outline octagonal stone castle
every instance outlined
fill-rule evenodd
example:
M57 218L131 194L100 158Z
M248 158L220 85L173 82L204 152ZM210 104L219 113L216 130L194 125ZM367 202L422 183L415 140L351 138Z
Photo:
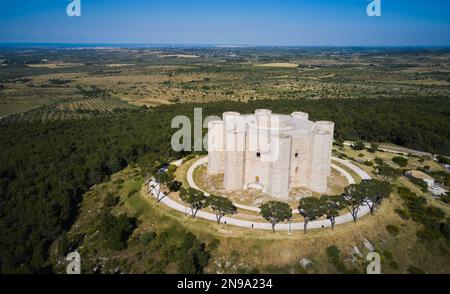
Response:
M208 122L208 175L224 174L224 189L229 191L257 189L277 198L285 200L289 199L290 190L294 188L306 188L314 192L323 193L327 191L328 178L331 174L331 159L334 130L334 123L326 121L311 122L307 113L295 112L290 115L273 114L271 110L260 109L255 111L255 114L245 115L235 112L227 112L223 114L223 120Z

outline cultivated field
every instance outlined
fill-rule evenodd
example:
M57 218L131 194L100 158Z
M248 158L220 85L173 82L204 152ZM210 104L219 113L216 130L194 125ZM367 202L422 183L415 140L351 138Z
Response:
M71 101L80 101L91 98L79 92L79 87L86 88L96 87L106 95L122 100L134 106L150 106L188 102L203 102L227 100L244 101L263 99L375 98L429 96L449 97L450 91L450 51L442 49L413 50L409 49L296 48L274 49L244 48L163 49L102 49L63 50L34 49L32 53L20 50L1 50L0 57L3 65L0 69L0 117L21 113L41 107Z

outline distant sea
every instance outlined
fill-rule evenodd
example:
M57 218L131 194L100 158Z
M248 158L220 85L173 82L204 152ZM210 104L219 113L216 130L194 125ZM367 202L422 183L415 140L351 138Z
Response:
M144 48L182 48L186 49L193 48L258 48L262 49L267 48L303 49L334 49L339 48L348 49L371 50L409 50L432 49L449 49L450 46L336 46L332 45L324 46L292 46L270 45L256 45L244 44L240 45L222 44L201 44L191 43L193 44L186 43L180 44L172 43L174 44L142 43L44 43L22 42L0 42L0 48L13 48L17 49L36 48L51 48L68 49L77 48L82 49L111 48L135 49Z
M45 43L5 42L0 42L0 48L59 48L195 48L216 47L216 45L206 44L149 44L127 43Z

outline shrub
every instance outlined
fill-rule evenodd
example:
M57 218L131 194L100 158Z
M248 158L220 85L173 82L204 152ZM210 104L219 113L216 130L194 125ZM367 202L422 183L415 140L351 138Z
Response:
M202 273L210 258L210 253L206 248L205 244L200 242L195 235L187 231L183 227L177 226L171 226L171 227L157 234L155 239L152 242L152 246L160 251L160 255L161 263L166 264L172 263L177 266L180 273L187 274L198 274Z
M99 228L100 237L104 240L106 247L115 250L122 250L126 248L128 239L131 234L136 226L136 220L123 215L117 216L112 215L108 210L100 215Z
M335 139L334 144L335 145L339 147L344 147L344 141L343 139L338 137L338 138Z
M408 163L408 159L405 158L400 156L397 156L393 158L392 157L392 161L398 165L402 167L406 167Z
M427 200L422 197L418 197L417 195L407 188L403 187L399 187L398 190L398 192L400 196L404 201L411 202L415 202L417 201L421 203L421 204L425 204Z
M442 156L438 156L437 159L439 163L444 164L450 164L450 159L446 157Z
M379 144L373 143L371 143L371 145L368 149L367 148L368 152L373 153L375 153L377 150L378 152Z
M375 164L371 161L366 161L365 160L364 165L368 166L372 166Z
M403 209L396 209L394 210L403 220L407 220L411 218L410 217L407 210Z
M147 232L143 234L140 236L140 240L141 244L146 245L147 245L156 238L157 234L155 232L151 231L152 232Z
M330 263L334 265L337 270L342 273L347 272L347 269L345 265L342 261L340 255L341 254L339 249L334 245L332 245L326 249L327 253Z
M220 241L217 239L213 239L208 245L208 249L209 251L213 251L217 249L220 244Z
M115 194L109 193L108 193L105 198L104 201L104 205L107 207L114 207L119 203L120 199L120 197L113 195Z
M383 252L382 257L383 259L388 260L392 260L393 258L392 253L386 250L386 251Z
M328 257L333 258L340 258L340 250L334 245L331 246L326 249L327 251L327 253Z
M448 220L444 223L441 223L440 228L442 235L448 240L450 240L450 219L446 219Z
M362 141L357 141L351 145L351 148L354 150L361 151L359 150L364 150L365 148L364 142Z
M399 188L398 190L401 198L404 200L406 207L406 211L398 209L394 210L403 218L402 215L406 215L416 222L421 224L425 227L416 233L419 239L426 241L431 241L436 240L443 236L446 237L446 224L441 222L445 216L445 212L438 207L426 205L427 203L426 199L418 196L406 188Z
M431 176L435 178L437 182L443 183L444 186L450 187L450 173L449 173L445 171L436 171L432 172L428 172L432 175Z
M199 242L197 238L192 233L188 232L184 237L184 239L180 247L177 248L173 255L178 257L179 262L178 263L179 271L185 274L199 274L203 272L203 269L207 264L210 257L209 252L207 252L205 248L205 244Z
M381 158L377 157L374 159L374 162L378 165L382 165L384 162Z
M399 269L399 264L397 262L393 261L392 260L389 264L390 267L396 270Z
M450 203L450 193L447 193L447 194L440 197L440 200L447 204Z
M70 243L68 239L67 232L63 232L59 240L58 245L58 254L62 256L66 256L67 252L68 253L70 245Z
M182 183L178 181L173 181L168 184L168 188L171 190L169 191L176 192L180 191L181 187L182 187Z
M115 184L122 184L126 181L122 179L118 179L113 182Z
M390 225L386 226L387 231L391 234L391 235L396 236L399 234L399 228L395 225Z
M128 194L128 197L130 197L138 193L138 190L136 189L131 190Z
M417 232L417 237L423 241L429 242L438 240L441 236L439 231L433 229L428 227L426 227Z
M184 162L190 161L191 160L195 158L196 156L196 154L192 154L188 155L186 158L185 156Z
M428 184L421 179L416 178L412 177L408 177L411 182L419 187L420 187L423 192L427 192L428 190Z
M439 225L440 221L444 218L445 214L446 213L439 208L431 206L420 206L422 207L415 206L411 206L413 207L409 207L411 218L415 221L429 227L437 228Z
M382 163L384 164L379 165L377 169L377 172L380 178L385 181L390 182L391 182L395 181L398 177L402 175L402 171L391 167L387 164Z
M176 165L170 165L168 168L167 172L173 174L175 173L178 168Z

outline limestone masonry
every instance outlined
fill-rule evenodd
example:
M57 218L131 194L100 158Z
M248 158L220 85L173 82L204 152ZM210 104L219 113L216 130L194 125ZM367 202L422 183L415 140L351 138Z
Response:
M208 175L224 174L224 188L229 191L244 189L258 189L280 199L288 199L291 188L303 187L322 194L327 191L327 180L331 173L331 159L334 130L334 123L326 121L311 122L307 113L295 112L290 115L272 114L271 110L260 109L251 115L242 115L236 112L227 112L223 114L223 120L213 121L208 124Z

